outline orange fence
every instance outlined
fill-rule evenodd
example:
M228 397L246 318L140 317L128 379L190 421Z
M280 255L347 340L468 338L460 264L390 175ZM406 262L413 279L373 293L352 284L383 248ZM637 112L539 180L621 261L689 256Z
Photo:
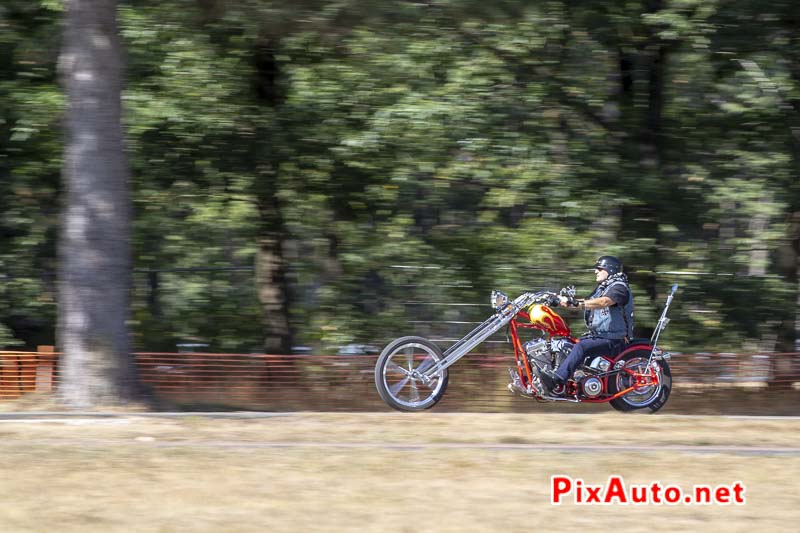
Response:
M135 354L140 381L158 401L171 408L207 408L285 410L315 409L332 410L368 410L385 408L375 392L372 376L376 355L291 355L180 353L148 353ZM676 392L680 390L733 388L747 390L771 388L792 391L800 379L800 353L766 354L675 354L670 362ZM507 368L513 365L513 356L505 354L470 354L450 369L450 386L440 407L444 409L515 410L528 400L512 397L506 389ZM40 347L39 352L0 352L0 399L14 399L31 392L52 393L58 385L58 354L50 347Z
M56 369L58 356L51 346L40 346L38 352L14 352L0 351L0 399L14 399L31 392L49 393L53 391L56 380Z

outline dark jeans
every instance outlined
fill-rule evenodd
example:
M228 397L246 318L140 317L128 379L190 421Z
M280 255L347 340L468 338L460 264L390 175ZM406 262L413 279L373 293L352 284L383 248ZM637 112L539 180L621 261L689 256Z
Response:
M574 345L566 359L559 367L555 373L556 378L560 381L564 382L571 377L573 373L586 357L602 355L613 357L619 354L622 350L624 346L624 339L610 339L586 337L581 339Z

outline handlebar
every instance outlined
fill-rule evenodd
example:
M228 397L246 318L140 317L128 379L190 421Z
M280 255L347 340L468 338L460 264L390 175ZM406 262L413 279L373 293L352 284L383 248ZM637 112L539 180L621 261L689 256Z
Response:
M519 306L524 307L536 303L547 305L551 307L555 307L560 305L560 297L566 297L568 307L578 307L578 302L576 295L576 291L574 286L569 286L561 289L558 293L550 291L540 291L523 294L518 300Z
M567 300L567 306L576 307L578 306L578 300L576 297L576 290L574 286L568 286L561 289L558 296L564 296Z
M558 305L559 299L559 295L549 291L539 291L532 293L525 293L518 298L518 303L521 308L537 303L552 306Z

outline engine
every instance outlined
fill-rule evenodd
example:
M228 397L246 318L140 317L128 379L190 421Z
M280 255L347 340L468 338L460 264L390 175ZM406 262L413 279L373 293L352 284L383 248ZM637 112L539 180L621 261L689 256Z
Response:
M544 339L535 339L528 342L523 346L530 361L541 369L550 369L552 366L553 360L549 342Z
M549 340L538 338L525 343L524 348L530 362L540 369L551 370L556 370L570 352L574 344L568 338L556 338ZM608 371L609 361L603 357L597 357L586 367L576 370L573 377L583 395L587 398L595 398L603 393L603 381L591 374Z
M569 340L565 338L557 338L551 340L551 349L555 357L555 368L558 368L570 352L574 344Z
M562 338L557 338L549 340L541 338L527 342L524 346L525 351L530 361L541 369L550 369L555 370L569 353L573 345L568 339Z

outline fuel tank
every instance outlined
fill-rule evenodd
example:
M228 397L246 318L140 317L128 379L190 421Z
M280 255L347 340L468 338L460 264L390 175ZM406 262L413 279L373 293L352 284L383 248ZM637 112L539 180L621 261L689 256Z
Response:
M571 334L569 327L562 317L561 317L546 305L537 304L531 306L528 311L532 325L538 329L542 330L552 336L570 336Z

